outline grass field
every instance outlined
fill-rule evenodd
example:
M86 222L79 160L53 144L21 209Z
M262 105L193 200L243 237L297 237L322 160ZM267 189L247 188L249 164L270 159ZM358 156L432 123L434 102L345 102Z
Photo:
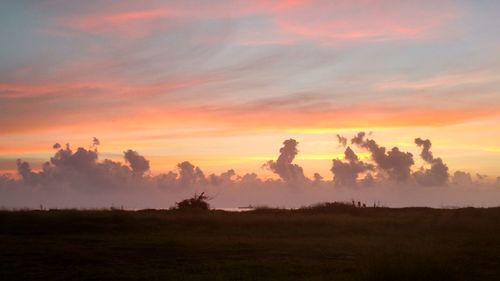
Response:
M76 211L71 210L35 211L0 211L0 280L431 280L500 280L500 208L482 209L471 208L450 210L419 208L396 209L382 208L357 208L346 206L312 208L292 211L267 209L238 213L215 211L193 213L174 211Z

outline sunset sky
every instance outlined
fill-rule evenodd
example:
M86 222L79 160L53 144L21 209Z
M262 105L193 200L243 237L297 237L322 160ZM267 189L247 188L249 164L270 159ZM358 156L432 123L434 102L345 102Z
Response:
M343 157L344 149L337 144L336 133L351 137L359 131L372 132L378 143L388 147L396 146L417 156L421 150L413 143L416 137L432 139L432 151L444 160L452 172L458 170L488 175L492 181L500 174L500 1L384 1L380 0L350 1L331 0L319 1L154 1L94 1L39 0L35 1L0 1L0 173L16 172L16 159L28 160L36 170L55 153L51 146L56 142L88 147L95 136L100 139L99 156L121 161L124 150L133 149L151 161L152 174L175 169L177 163L187 160L211 173L220 173L232 167L239 173L255 172L264 178L277 176L262 167L265 162L276 158L285 139L293 138L299 142L296 163L303 167L307 177L316 172L330 180L332 158Z

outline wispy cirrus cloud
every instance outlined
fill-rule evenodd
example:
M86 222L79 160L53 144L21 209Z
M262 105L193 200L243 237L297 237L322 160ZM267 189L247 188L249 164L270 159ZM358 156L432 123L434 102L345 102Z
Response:
M498 73L490 73L482 71L475 71L477 72L457 73L443 74L428 78L415 80L396 79L379 83L375 87L376 90L384 91L387 90L410 90L417 91L430 90L443 89L458 88L469 85L478 85L498 82L500 81Z
M426 1L416 4L411 1L395 3L390 1L361 1L361 3L345 1L320 1L315 3L310 3L290 13L280 14L275 15L275 21L278 27L282 32L295 36L297 40L314 40L326 45L341 45L347 42L426 39L433 35L437 28L443 27L457 16L458 12L452 3L441 3L437 7Z
M142 95L138 90L137 95L132 94L112 103L101 103L98 111L92 111L96 108L93 102L86 104L77 102L85 96L76 99L73 103L64 105L68 100L61 101L61 108L47 112L43 107L31 110L29 114L19 115L0 124L4 128L2 135L25 132L62 130L76 128L81 131L103 131L113 128L124 130L145 130L149 128L177 128L185 126L216 128L227 128L236 134L243 131L287 130L301 128L357 128L361 124L366 127L398 127L441 126L458 124L498 116L497 105L487 105L471 107L457 106L446 108L441 107L415 106L375 103L355 104L337 104L326 97L296 96L274 100L265 99L258 101L241 103L229 102L211 103L202 106L195 100L171 103L167 102L156 103L154 96ZM11 105L11 112L21 112L26 106L23 102L18 105ZM57 100L48 99L44 104L58 104Z
M453 20L459 13L452 2L444 1L435 6L431 1L416 2L370 1L350 2L346 1L302 1L235 1L193 2L188 1L176 2L159 2L153 1L141 7L129 2L120 7L106 6L102 9L68 17L62 17L62 24L70 28L84 32L109 36L118 35L126 35L132 38L141 37L160 31L180 32L190 25L217 20L224 21L229 25L234 27L232 31L243 44L293 44L306 40L310 40L327 45L341 45L345 42L354 42L417 39L426 39L439 28ZM239 29L240 24L249 18L253 18L257 21L262 21L261 28Z

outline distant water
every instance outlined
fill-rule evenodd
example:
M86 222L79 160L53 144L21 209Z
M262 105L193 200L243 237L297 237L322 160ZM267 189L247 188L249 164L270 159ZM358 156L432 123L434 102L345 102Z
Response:
M219 210L231 212L242 212L255 210L255 208L251 207L233 207L231 208L215 208L215 210Z

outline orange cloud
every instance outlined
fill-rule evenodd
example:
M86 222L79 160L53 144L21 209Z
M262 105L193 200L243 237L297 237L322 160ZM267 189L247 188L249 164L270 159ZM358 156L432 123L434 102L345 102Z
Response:
M326 106L319 108L311 107L275 106L263 107L248 105L227 104L223 106L197 106L186 104L160 104L148 103L137 107L122 105L116 108L104 109L99 111L87 110L68 112L49 112L35 116L26 115L17 119L12 118L6 122L0 121L3 129L0 135L7 135L40 132L72 132L73 134L84 133L95 135L112 132L147 132L151 130L171 130L191 128L206 128L207 132L182 133L176 137L189 136L196 134L210 134L210 130L214 130L221 134L234 134L245 131L286 130L302 128L337 128L402 127L439 126L457 124L499 115L496 105L486 105L469 108L460 107L452 108L434 108L418 106L413 107L392 105L366 104L354 106Z

